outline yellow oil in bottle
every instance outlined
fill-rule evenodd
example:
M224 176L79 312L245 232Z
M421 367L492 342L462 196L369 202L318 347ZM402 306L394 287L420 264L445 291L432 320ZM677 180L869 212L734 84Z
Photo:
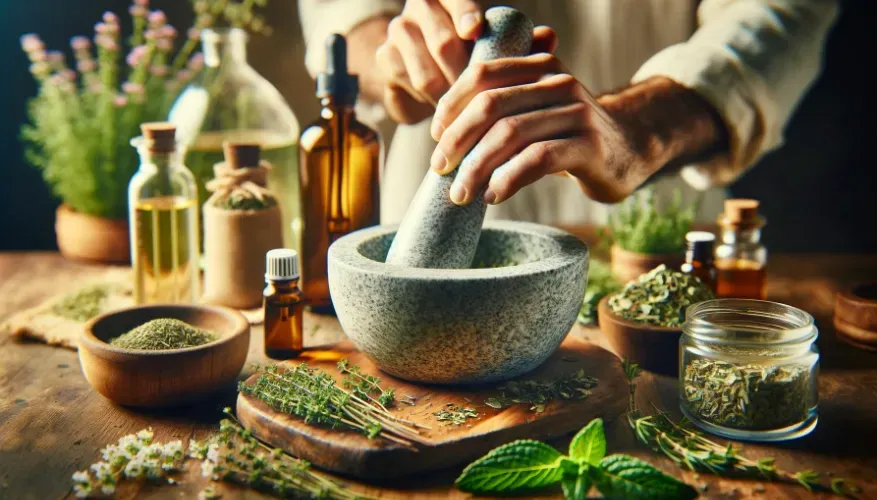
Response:
M196 201L179 196L162 196L139 200L134 207L134 218L135 246L132 250L135 282L134 291L136 304L195 302L199 293L198 260L198 228Z
M188 150L185 162L188 168L200 178L213 178L212 169L215 164L224 161L223 145L224 141L261 144L261 158L271 164L272 168L268 175L268 189L272 191L278 200L283 220L283 246L301 251L302 213L300 196L298 162L299 162L298 137L284 135L274 132L262 130L234 130L230 131L204 132L200 133ZM206 199L206 193L200 193L201 199Z

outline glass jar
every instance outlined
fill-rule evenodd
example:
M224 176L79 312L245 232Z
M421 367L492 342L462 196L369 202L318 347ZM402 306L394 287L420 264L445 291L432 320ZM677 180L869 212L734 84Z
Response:
M186 163L197 179L201 199L207 199L205 184L213 175L213 165L223 161L223 142L257 143L261 146L262 158L273 165L268 177L268 188L277 196L283 218L284 234L284 246L300 250L301 216L299 185L298 154L299 123L279 91L249 65L246 56L247 33L243 30L235 28L222 30L204 29L201 34L205 66L177 99L170 112L169 120L177 126L180 143L186 148Z
M688 307L680 343L680 407L685 416L703 430L726 438L755 441L778 441L796 438L808 434L816 426L818 395L817 385L819 352L814 342L819 334L812 317L802 310L779 303L749 299L715 299Z

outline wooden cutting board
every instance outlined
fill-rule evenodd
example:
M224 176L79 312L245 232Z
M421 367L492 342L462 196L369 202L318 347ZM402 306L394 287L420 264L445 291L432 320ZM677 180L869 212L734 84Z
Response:
M327 470L361 478L384 478L401 476L467 464L497 446L518 439L547 439L575 432L594 418L613 419L626 410L628 386L618 358L608 351L578 338L569 335L555 353L541 366L521 379L555 379L583 368L588 376L598 377L599 382L587 399L570 401L560 400L550 402L542 413L532 412L527 404L518 404L497 411L483 403L486 399L499 394L495 385L475 387L425 386L397 379L379 371L374 364L348 340L334 345L329 349L308 351L295 361L321 368L341 380L335 365L341 358L346 358L365 372L382 378L382 387L395 387L397 399L407 395L417 397L415 407L397 402L391 411L400 417L431 428L421 432L427 444L415 451L380 438L370 439L353 431L329 429L305 424L300 418L278 412L256 398L240 392L237 402L237 415L245 427L260 439ZM432 415L448 403L478 410L479 417L459 426L439 421ZM246 381L251 384L258 378L256 373Z

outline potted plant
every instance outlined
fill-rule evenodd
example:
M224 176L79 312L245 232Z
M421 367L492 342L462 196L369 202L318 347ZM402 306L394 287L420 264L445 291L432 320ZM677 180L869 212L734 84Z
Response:
M613 273L623 284L662 264L673 269L678 269L684 261L685 235L691 228L698 203L683 206L681 193L676 189L672 201L661 211L656 202L653 188L646 188L624 202L615 213L609 217L608 236L611 242L610 253L610 266Z
M93 40L80 35L70 40L76 66L69 68L61 51L47 51L37 34L22 35L21 44L31 63L30 72L38 82L38 93L28 101L29 121L21 128L27 160L41 170L53 193L62 200L56 216L56 235L60 252L69 258L106 262L129 262L127 186L139 163L136 151L128 142L137 134L141 122L165 120L174 100L202 65L203 57L197 51L201 29L222 21L238 27L262 28L265 22L252 12L253 4L264 5L266 0L235 2L227 0L198 0L193 2L195 21L176 51L177 32L161 10L149 11L148 0L135 0L129 9L132 35L123 40L119 17L108 11L96 26ZM197 179L200 185L207 179ZM123 58L123 45L127 52Z

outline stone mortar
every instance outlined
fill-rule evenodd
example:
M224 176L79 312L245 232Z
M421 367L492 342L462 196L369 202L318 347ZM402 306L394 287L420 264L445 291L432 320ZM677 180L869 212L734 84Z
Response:
M392 265L384 262L396 231L395 227L383 226L368 228L344 236L331 245L328 252L329 285L335 310L344 330L362 352L366 354L386 373L412 381L443 384L466 384L501 381L521 375L537 367L550 356L563 340L575 321L583 300L588 270L588 249L581 240L562 230L527 222L487 221L484 226L475 256L475 266L493 266L515 261L519 265L466 269L429 269Z

